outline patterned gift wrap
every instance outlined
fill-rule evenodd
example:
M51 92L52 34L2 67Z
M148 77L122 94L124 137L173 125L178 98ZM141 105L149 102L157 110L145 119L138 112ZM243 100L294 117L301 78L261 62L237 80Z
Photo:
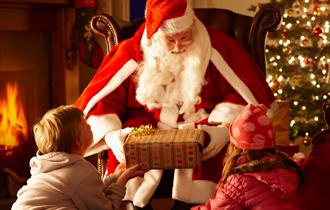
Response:
M127 167L139 163L143 163L143 169L163 169L186 168L195 168L199 166L202 158L202 149L204 141L204 131L197 129L188 129L178 130L155 130L146 134L138 135L129 135L125 142L124 147L126 161Z

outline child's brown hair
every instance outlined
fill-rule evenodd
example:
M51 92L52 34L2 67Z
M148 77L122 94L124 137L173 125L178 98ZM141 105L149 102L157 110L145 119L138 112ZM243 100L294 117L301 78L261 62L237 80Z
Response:
M258 150L247 150L236 147L234 144L230 143L229 144L226 155L224 159L224 164L222 174L222 181L232 174L238 173L242 174L243 173L261 171L268 170L272 170L277 168L281 168L294 171L300 178L300 182L299 186L301 185L304 179L303 174L299 166L285 153L280 151L275 148L270 148ZM238 159L243 157L245 159L245 163L241 165L238 164ZM266 159L270 156L276 157L270 160Z
M59 151L64 152L71 153L74 141L80 138L81 130L81 124L83 120L84 116L83 112L78 108L72 105L65 105L52 109L45 113L39 122L34 125L33 129L35 140L39 150L42 154L46 154L50 152L57 152Z

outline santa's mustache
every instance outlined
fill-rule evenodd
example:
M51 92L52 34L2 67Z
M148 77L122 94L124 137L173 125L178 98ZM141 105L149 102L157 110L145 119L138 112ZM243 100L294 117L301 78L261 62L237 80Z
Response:
M182 49L184 50L171 50L170 53L173 54L180 54L186 52L186 49Z

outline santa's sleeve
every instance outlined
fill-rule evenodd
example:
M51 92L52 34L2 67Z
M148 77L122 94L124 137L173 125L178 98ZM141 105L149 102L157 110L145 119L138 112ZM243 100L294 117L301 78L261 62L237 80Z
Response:
M220 73L233 88L245 101L245 103L258 104L265 104L269 109L270 118L277 109L277 105L273 93L259 67L251 57L239 43L235 40L222 33L216 32L214 30L210 30L211 37L215 33L218 38L212 42L212 52L211 59L214 64ZM238 100L225 100L215 106L208 120L210 121L220 122L233 121L243 108L245 104L234 102ZM233 94L228 97L235 97ZM222 120L227 117L228 119Z
M108 148L103 138L108 132L122 128L122 123L119 117L122 115L125 108L126 94L124 83L136 69L138 65L131 53L132 51L130 47L129 41L123 43L117 47L116 47L105 57L103 62L94 77L77 100L76 106L82 109L86 117L87 121L90 125L93 133L93 143L86 153L86 156L97 153Z
M107 54L92 80L85 89L76 102L76 106L82 109L86 117L87 121L90 125L93 133L93 145L86 151L86 156L100 152L109 148L104 139L105 135L109 132L123 128L123 117L127 109L128 95L129 92L132 88L132 76L138 67L138 62L141 58L140 45L140 41L144 27L143 24L132 38L124 41L115 47Z
M124 84L121 84L117 89L96 103L91 111L87 114L87 121L91 128L93 135L93 143L86 152L86 156L97 153L103 150L110 149L106 143L103 139L105 135L111 131L117 130L122 128L122 121L121 119L125 111L126 105L126 94Z

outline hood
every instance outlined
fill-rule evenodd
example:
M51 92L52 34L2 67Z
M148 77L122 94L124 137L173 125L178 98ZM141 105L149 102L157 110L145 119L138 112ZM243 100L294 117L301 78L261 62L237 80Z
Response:
M280 169L276 169L269 171L261 171L254 173L246 173L247 176L251 176L255 178L261 182L266 184L270 187L272 192L274 195L282 200L289 200L291 197L297 190L299 182L299 178L297 174L294 172L289 170L278 168Z
M48 172L73 164L78 161L82 161L82 157L78 155L71 154L63 152L53 152L43 155L38 151L35 157L31 158L30 163L31 171L31 175L36 175L40 173L44 173Z

